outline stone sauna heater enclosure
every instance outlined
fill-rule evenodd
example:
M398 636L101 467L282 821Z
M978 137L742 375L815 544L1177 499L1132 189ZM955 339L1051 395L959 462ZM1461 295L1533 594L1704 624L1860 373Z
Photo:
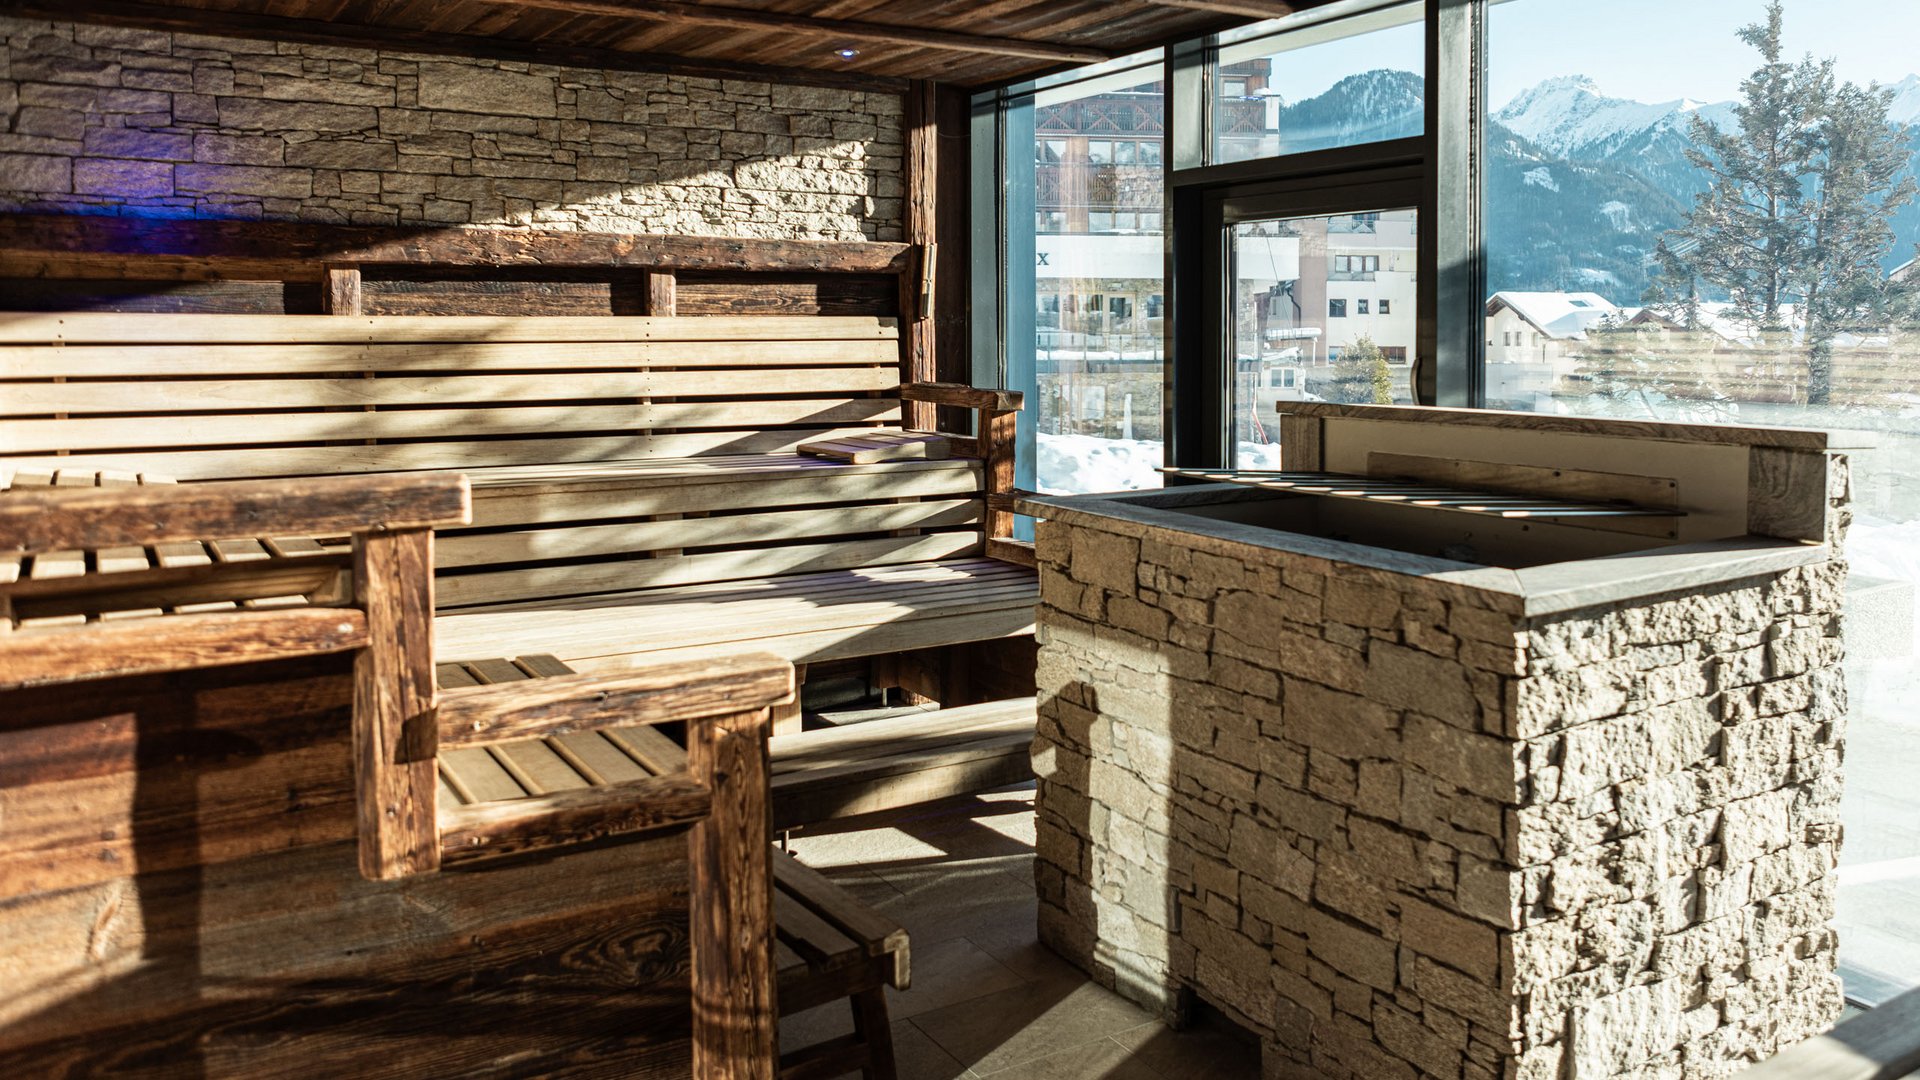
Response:
M1155 492L1023 499L1040 522L1038 881L1042 938L1112 987L1171 1014L1193 993L1261 1036L1269 1077L1464 1078L1721 1077L1832 1024L1842 1009L1833 923L1844 708L1840 628L1848 469L1821 432L1642 423L1472 411L1288 403L1281 427L1287 475L1195 474L1202 482Z

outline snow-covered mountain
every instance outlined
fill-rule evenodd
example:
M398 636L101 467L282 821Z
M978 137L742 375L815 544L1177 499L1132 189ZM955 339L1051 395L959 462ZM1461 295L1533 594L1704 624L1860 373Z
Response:
M1499 289L1596 291L1618 304L1638 303L1655 269L1651 255L1662 234L1680 225L1708 178L1686 158L1694 116L1727 130L1737 125L1732 103L1684 99L1651 104L1611 97L1585 76L1552 78L1524 91L1492 114L1487 137L1487 224L1491 282ZM1249 100L1268 130L1280 132L1281 153L1419 134L1423 119L1423 82L1417 74L1378 69L1347 77L1317 97L1291 102ZM1891 83L1890 121L1907 127L1920 166L1920 74ZM1920 202L1894 215L1897 250L1889 254L1889 268L1909 258L1920 235Z
M1587 76L1574 75L1549 79L1521 93L1493 114L1493 119L1520 136L1558 156L1585 160L1606 159L1627 149L1673 135L1685 140L1692 117L1697 116L1720 128L1735 123L1731 102L1707 103L1686 99L1651 104L1606 96ZM1920 84L1916 85L1916 106L1920 106Z

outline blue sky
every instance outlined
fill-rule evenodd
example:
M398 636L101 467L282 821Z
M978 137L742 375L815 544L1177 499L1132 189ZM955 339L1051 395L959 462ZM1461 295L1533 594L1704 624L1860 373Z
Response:
M1765 0L1512 0L1495 5L1490 16L1490 102L1496 109L1524 89L1554 75L1588 74L1608 95L1652 102L1687 97L1711 101L1735 97L1739 81L1755 68L1757 53L1733 36L1736 28L1762 19ZM1834 57L1841 78L1889 83L1920 71L1920 0L1786 0L1785 17L1788 52L1796 58L1807 51L1820 58Z
M1757 53L1733 36L1738 27L1762 19L1766 0L1508 0L1494 4L1490 19L1490 103L1497 109L1523 90L1553 76L1588 74L1608 95L1656 103L1686 96L1712 102L1735 97L1740 80L1754 69ZM1836 58L1841 78L1889 83L1920 71L1920 0L1786 0L1786 26L1789 54ZM1277 88L1291 101L1319 94L1346 75L1379 67L1418 70L1423 52L1419 25L1412 24L1290 52L1277 68Z

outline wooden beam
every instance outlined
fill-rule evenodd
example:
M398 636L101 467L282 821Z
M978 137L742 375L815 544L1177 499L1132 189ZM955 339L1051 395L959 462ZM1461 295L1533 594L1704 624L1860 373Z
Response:
M837 69L789 68L539 42L408 27L294 18L164 4L101 0L8 0L4 9L9 15L248 39L332 45L598 69L686 75L711 78L748 79L884 93L900 93L906 80ZM841 64L836 56L822 59Z
M366 621L360 610L316 607L279 610L226 612L133 619L0 634L0 690L130 675L190 670L205 667L340 652L361 647L367 640Z
M692 778L711 780L712 799L710 816L689 830L689 885L695 901L690 912L693 1027L692 1080L774 1080L777 1054L772 944L774 931L769 836L772 829L767 708L741 714L690 721L687 734L687 763Z
M649 270L644 272L645 312L650 316L671 317L677 315L677 274L671 270Z
M898 274L910 265L911 248L897 243L743 239L457 227L343 226L307 223L215 220L154 221L74 215L0 214L0 262L11 264L96 259L143 263L173 260L215 275L220 261L233 260L251 274L280 266L282 280L317 280L326 265L448 265L609 268Z
M779 31L837 42L854 43L874 42L915 48L1021 57L1064 63L1095 63L1113 58L1107 50L1011 37L979 35L912 26L815 17L766 10L673 2L669 0L478 0L478 2L520 8L533 8L604 17L711 26L750 32Z
M616 784L553 792L534 797L442 807L437 814L443 865L572 845L649 830L686 825L706 817L711 799L707 788L685 774L669 774Z
M658 723L724 712L763 707L793 696L795 674L791 664L767 656L742 656L685 664L662 665L607 675L575 675L452 689L443 692L438 709L441 747L450 748L592 730L607 726Z
M1286 17L1315 4L1309 3L1294 3L1287 0L1147 0L1151 5L1230 15L1243 16L1255 19L1272 19Z
M361 315L361 272L358 266L328 266L324 272L322 295L322 304L327 314L338 315Z
M437 684L433 652L433 558L431 529L414 529L354 537L355 601L366 615L367 645L355 657L351 732L360 872L368 880L390 880L438 870L442 846L437 811L437 732L434 707Z
M904 99L903 121L905 140L904 181L904 239L917 250L917 260L902 271L900 283L900 315L902 322L902 380L907 383L932 383L938 378L931 282L936 260L932 248L937 238L937 178L938 174L937 87L932 81L916 80ZM905 407L903 421L907 429L927 431L937 428L937 412L930 403L912 402Z
M464 474L395 475L222 482L173 485L15 489L0 500L0 550L44 551L138 545L213 537L266 536L327 536L347 533L465 524L470 518L470 495Z

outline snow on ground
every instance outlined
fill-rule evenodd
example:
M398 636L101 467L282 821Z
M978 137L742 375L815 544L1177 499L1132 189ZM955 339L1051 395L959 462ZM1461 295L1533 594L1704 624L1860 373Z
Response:
M1039 490L1049 495L1154 489L1163 486L1158 470L1163 463L1163 445L1157 441L1112 439L1076 434L1041 433L1037 437L1037 473ZM1277 469L1279 465L1279 446L1244 442L1240 443L1238 467L1248 469Z

